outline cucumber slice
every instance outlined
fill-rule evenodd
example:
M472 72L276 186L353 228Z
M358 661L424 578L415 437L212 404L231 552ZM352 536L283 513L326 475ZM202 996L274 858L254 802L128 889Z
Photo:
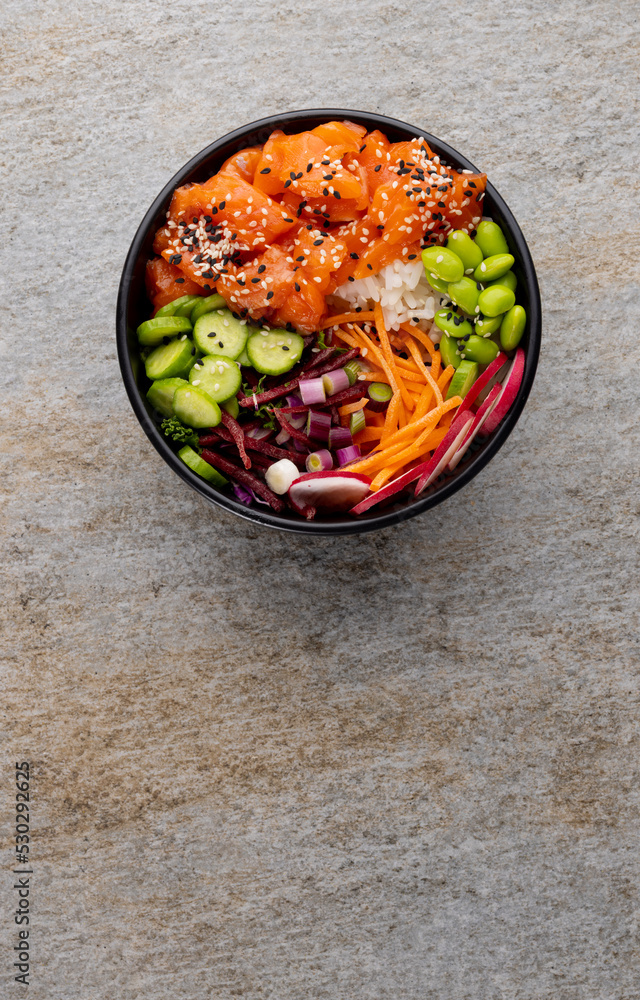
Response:
M199 298L197 302L192 308L190 315L190 320L194 326L196 321L202 316L216 309L222 308L226 306L226 302L222 295L215 293L205 298Z
M194 298L193 296L185 295L176 299L156 311L154 319L156 318L175 315L180 306L184 305L185 302Z
M217 309L200 317L196 322L194 328L194 338L197 345L204 354L213 354L222 355L233 359L237 358L245 346L249 334L255 329L240 321L227 309Z
M189 380L191 384L198 387L217 403L223 402L236 394L241 384L241 376L240 369L236 362L227 357L218 355L207 355L201 359L194 365L189 374Z
M300 335L280 329L268 332L264 331L252 334L247 341L247 354L252 365L258 372L269 375L278 375L287 372L300 359L305 343Z
M222 420L219 405L203 391L191 385L177 387L173 400L173 411L176 417L188 426L196 428L206 428L215 426Z
M242 366L251 367L251 362L249 358L245 347L241 353L235 360Z
M201 301L202 297L193 295L183 297L186 301L181 302L176 309L173 315L187 317L193 326L193 322L190 317L192 309L194 308L195 304Z
M174 377L154 381L148 391L146 397L150 404L165 417L169 417L173 415L173 397L178 387L188 385L188 382L184 378Z
M183 334L183 338L173 340L168 344L158 347L149 354L145 361L145 368L148 379L164 379L182 375L191 363L195 354L195 348L192 341Z
M141 344L148 345L155 345L161 343L164 337L190 332L192 327L190 320L186 317L165 316L154 318L146 321L139 325L137 332L138 339Z
M186 445L178 451L178 455L185 464L193 471L214 485L220 487L228 484L228 480L218 472L215 468L205 461L190 446Z
M475 381L478 375L479 367L477 363L464 360L460 363L451 381L446 397L448 399L457 396L464 398Z
M235 419L237 419L239 415L239 405L237 397L235 395L220 404L222 409L224 409L229 415Z

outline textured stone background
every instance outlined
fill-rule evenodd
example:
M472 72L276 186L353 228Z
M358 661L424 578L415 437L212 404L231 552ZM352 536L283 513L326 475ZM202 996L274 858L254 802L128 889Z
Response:
M12 981L11 798L14 758L33 760L35 852L32 999L37 1000L226 1000L232 998L379 1000L634 1000L639 996L638 623L639 186L637 169L640 32L631 2L393 2L370 0L228 3L4 0L2 6L3 342L2 539L3 865L0 975L8 997L26 992ZM170 174L211 139L246 121L290 107L355 106L395 115L439 134L487 170L520 219L539 269L545 312L543 356L530 402L507 446L471 485L438 510L377 535L321 541L279 535L209 508L166 468L139 430L121 384L114 348L114 304L124 255L141 215Z

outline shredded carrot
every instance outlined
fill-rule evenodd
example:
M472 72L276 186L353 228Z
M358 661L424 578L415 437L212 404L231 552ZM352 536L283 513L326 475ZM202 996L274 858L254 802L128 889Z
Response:
M419 327L408 324L402 324L401 329L417 339L426 348L432 359L433 359L436 352L435 347L431 340Z
M355 435L353 440L355 444L363 444L375 441L379 441L382 435L383 428L367 424L364 428Z
M442 392L448 385L452 378L455 371L454 367L449 364L444 370L438 380L438 386Z
M369 401L366 397L353 403L346 404L338 408L339 415L344 416L358 411L365 408Z
M417 453L415 459L422 459L426 453L432 451L437 448L447 433L447 429L443 427L438 427L434 431L430 432L427 438L416 449ZM371 491L375 492L387 483L387 481L409 463L404 458L402 461L394 463L380 470L373 479L371 483Z
M385 440L384 434L381 442L385 447L350 467L352 471L363 472L375 467L380 468L388 464L388 459L393 458L398 461L405 455L403 448L412 451L421 439L433 430L445 413L456 408L462 401L461 397L455 396L448 400L444 401L441 405L433 409L421 419L396 431ZM421 434L418 439L408 446L405 437L420 430ZM392 399L389 408L394 404Z
M420 366L422 372L426 380L433 389L438 406L442 403L442 394L438 385L434 379L430 371L423 363L418 349L416 343L410 335L405 334L404 340L416 364Z
M323 330L333 326L339 326L347 322L357 321L358 322L370 322L374 320L374 314L370 311L358 312L360 313L352 312L340 314L328 317L320 323L318 329Z

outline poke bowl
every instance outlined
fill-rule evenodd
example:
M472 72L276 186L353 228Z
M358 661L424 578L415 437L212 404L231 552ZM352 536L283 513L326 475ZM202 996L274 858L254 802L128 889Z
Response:
M541 305L535 269L524 236L506 203L484 175L461 154L425 130L385 116L353 110L319 109L276 115L246 125L214 141L188 162L163 188L143 218L126 257L117 301L116 330L120 368L131 405L147 437L172 470L209 502L255 522L279 529L316 535L361 533L393 525L430 509L462 488L487 465L513 431L533 384L540 349Z

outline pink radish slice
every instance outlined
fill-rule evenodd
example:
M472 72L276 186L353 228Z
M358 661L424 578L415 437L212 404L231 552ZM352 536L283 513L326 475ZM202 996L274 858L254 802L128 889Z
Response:
M416 480L425 472L428 463L423 463L397 478L376 492L372 493L348 512L353 515L358 515L363 513L372 507L386 500Z
M510 408L516 397L523 378L525 362L525 356L523 348L518 348L503 382L500 393L490 414L483 425L483 434L489 434L495 430Z
M476 403L480 406L486 399L496 383L502 383L510 365L510 361L508 358L507 360L500 369L477 394Z
M469 429L466 436L448 464L448 470L453 471L459 463L491 413L502 390L502 385L494 385L486 399L479 408Z
M458 412L451 425L448 432L434 453L417 485L415 493L416 497L435 480L448 464L468 432L475 418L473 413L467 411L463 413Z
M499 372L503 365L508 361L508 357L504 352L500 352L498 356L487 367L474 383L465 397L457 412L457 417L470 409L482 391Z
M326 471L302 475L291 484L288 492L289 498L294 508L300 512L305 508L313 507L320 511L334 512L347 511L362 500L369 493L370 479L364 475L342 471Z

